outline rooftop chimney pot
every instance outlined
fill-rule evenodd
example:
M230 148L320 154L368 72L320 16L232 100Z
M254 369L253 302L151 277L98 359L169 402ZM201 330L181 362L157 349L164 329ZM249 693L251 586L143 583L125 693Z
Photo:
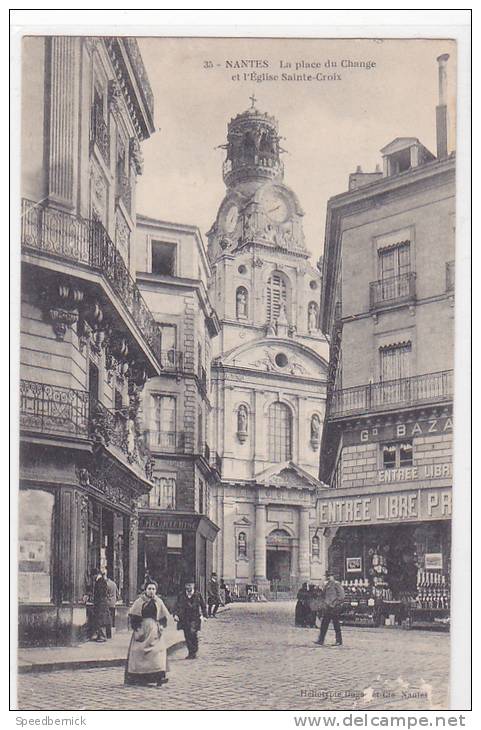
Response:
M436 110L436 126L437 148L437 155L438 159L442 159L446 158L448 153L447 144L447 62L450 55L446 53L441 55L437 58L438 66L439 92L439 101Z

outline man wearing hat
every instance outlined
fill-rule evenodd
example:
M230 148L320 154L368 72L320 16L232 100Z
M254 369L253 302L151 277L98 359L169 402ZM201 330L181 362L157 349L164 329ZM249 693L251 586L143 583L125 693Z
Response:
M216 618L216 614L220 604L221 600L219 590L219 585L216 573L212 572L211 580L209 581L207 601L208 605L208 617Z
M322 646L330 623L332 621L336 637L335 646L342 646L342 637L339 616L340 611L344 597L344 590L341 585L336 579L332 570L326 573L327 580L323 590L324 606L323 614L321 622L319 638L315 643Z
M188 652L187 659L195 659L198 651L198 632L201 627L201 622L202 618L207 618L206 606L201 593L195 590L195 581L189 578L185 583L185 588L178 596L173 613L174 619L177 620L177 630L183 629Z

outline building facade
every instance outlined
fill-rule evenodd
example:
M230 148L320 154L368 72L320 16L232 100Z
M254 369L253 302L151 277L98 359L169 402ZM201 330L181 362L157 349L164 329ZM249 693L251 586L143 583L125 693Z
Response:
M22 86L24 116L22 125L21 318L20 465L19 526L19 643L66 643L82 635L86 622L94 568L105 566L119 587L122 605L119 609L120 626L137 591L137 557L138 499L152 488L150 459L143 436L140 413L141 391L147 378L161 373L160 334L155 320L134 280L133 233L135 225L135 185L142 168L141 142L154 132L152 93L135 39L72 37L25 37L23 51Z
M152 454L154 487L142 500L139 518L138 573L147 572L159 582L160 593L168 599L177 595L187 577L193 577L203 594L212 569L213 544L219 528L208 518L212 486L219 478L219 460L208 439L209 420L211 416L210 371L213 338L219 334L219 323L207 291L207 285L211 271L202 237L196 227L160 221L137 215L136 247L138 284L158 324L161 335L161 374L150 379L144 391L143 414L146 441Z
M455 176L455 156L448 153L445 90L446 56L439 57L440 100L436 115L438 145L436 157L415 138L399 138L383 148L383 172L363 174L360 170L350 176L349 190L328 201L321 306L323 331L329 334L330 348L328 410L322 442L320 478L333 488L318 501L318 522L325 537L330 565L349 586L362 586L383 599L417 606L428 622L446 620L449 603L450 549L452 497L452 471L454 320Z
M295 193L285 184L277 120L255 108L255 98L250 109L229 121L223 174L226 193L208 237L208 252L213 271L208 289L222 326L219 336L215 339L211 374L212 424L211 440L222 461L221 482L212 488L210 517L222 530L214 547L214 566L219 576L241 593L254 583L260 592L295 590L300 582L320 579L323 570L316 531L316 496L322 487L317 477L326 394L328 345L319 327L320 270L310 264L302 226L303 213Z

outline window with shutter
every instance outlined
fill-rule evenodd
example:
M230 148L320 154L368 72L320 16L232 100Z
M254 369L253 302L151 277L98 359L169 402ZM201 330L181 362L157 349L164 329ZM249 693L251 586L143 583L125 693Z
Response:
M283 305L287 308L287 285L285 280L281 273L275 271L269 278L267 284L267 320L270 322L275 322L278 318Z

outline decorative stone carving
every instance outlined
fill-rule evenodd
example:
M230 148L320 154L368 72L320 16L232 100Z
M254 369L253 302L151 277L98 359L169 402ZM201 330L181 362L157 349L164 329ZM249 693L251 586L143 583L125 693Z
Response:
M80 528L81 533L84 534L87 526L88 518L88 498L76 491L75 496L78 511Z
M90 474L88 469L83 467L77 469L77 473L79 484L84 487L89 486L90 486Z
M89 36L85 36L87 37L84 37L84 45L88 53L92 56L95 51L100 43L100 42L99 38Z
M255 267L260 268L264 265L264 262L260 257L256 257L253 263Z
M116 210L116 225L115 236L118 250L120 251L126 265L128 265L130 246L130 229L123 215L119 209Z
M132 137L129 144L130 154L131 159L136 171L137 175L142 175L143 171L143 157L139 141L136 137Z
M63 341L65 337L67 329L77 322L78 318L78 310L68 310L61 308L51 308L49 311L49 315L57 340Z
M91 167L90 173L92 196L92 204L95 212L99 219L103 221L105 220L105 216L107 195L107 185L103 174L97 165L92 164Z
M108 86L108 102L110 111L116 113L120 111L122 103L123 97L122 91L117 81L115 80L110 80Z
M240 443L244 443L248 436L248 414L246 406L242 404L239 407L237 413L237 436Z

